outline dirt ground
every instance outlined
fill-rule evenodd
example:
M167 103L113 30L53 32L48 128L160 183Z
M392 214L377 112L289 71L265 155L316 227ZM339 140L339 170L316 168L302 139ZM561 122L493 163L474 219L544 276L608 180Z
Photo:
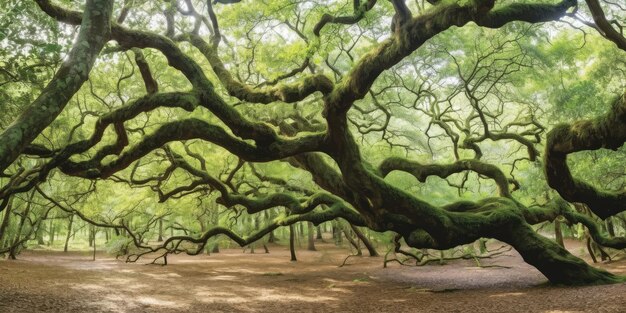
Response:
M271 247L269 254L244 254L241 249L232 249L208 256L173 256L168 266L145 265L140 263L128 264L100 254L95 262L88 253L71 253L34 251L22 253L17 261L0 260L0 312L285 312L540 312L549 313L582 312L626 312L626 284L571 288L550 286L538 271L522 262L520 256L512 251L493 259L483 260L482 265L492 264L506 267L479 268L474 261L455 261L443 266L437 264L421 267L411 267L392 264L386 269L382 268L383 258L359 257L349 258L347 266L339 267L348 253L346 249L339 249L330 244L318 244L318 252L298 251L299 262L289 262L289 251L283 247ZM599 265L615 273L626 275L626 260ZM578 255L580 248L570 241L568 248Z

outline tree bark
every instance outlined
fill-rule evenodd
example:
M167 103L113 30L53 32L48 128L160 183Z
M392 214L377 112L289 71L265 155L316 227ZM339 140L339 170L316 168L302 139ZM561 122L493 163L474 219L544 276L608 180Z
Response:
M0 173L4 171L37 136L60 114L74 94L78 91L86 80L98 55L110 36L112 6L114 1L106 0L88 0L86 4L82 24L76 42L69 53L68 58L62 65L50 82L34 102L27 106L20 116L0 134ZM46 4L39 2L40 6Z
M19 252L18 250L21 245L20 241L20 237L25 223L30 212L31 207L32 203L32 199L34 194L32 192L20 219L19 225L15 233L13 242L9 251L9 258L14 260Z
M289 225L289 245L290 249L291 261L297 261L297 259L295 249L295 230L293 224Z
M354 240L351 235L346 229L342 229L342 231L345 235L346 238L351 245L355 248L357 252L356 253L357 256L361 256L362 254L362 252L360 246L357 241Z
M379 254L374 247L374 246L370 240L355 226L351 224L350 225L350 226L353 231L356 235L364 244L367 249L369 254L371 257L375 257L379 256Z
M72 228L73 224L74 214L71 214L69 218L69 220L67 230L67 234L64 246L64 252L68 252L68 248L70 237L71 239L72 232Z
M554 221L555 237L556 242L562 247L565 247L563 239L562 231L561 227L561 223L557 217Z
M307 227L308 245L307 250L312 251L316 251L314 240L314 228L313 223L309 222L307 222Z
M0 248L2 248L3 243L7 236L6 235L12 211L12 208L13 198L11 198L8 203L5 209L4 210L4 215L2 221L0 225Z
M157 242L162 242L163 240L163 222L162 218L160 218L158 224L159 222L159 230L158 235Z
M54 224L54 220L51 219L49 222L49 239L48 246L53 246L54 244L56 228L56 225Z

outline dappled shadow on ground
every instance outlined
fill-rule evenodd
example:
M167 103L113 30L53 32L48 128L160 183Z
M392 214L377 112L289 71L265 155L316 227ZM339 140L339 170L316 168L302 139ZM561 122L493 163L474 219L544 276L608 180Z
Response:
M94 262L88 254L49 252L25 252L18 261L0 261L0 312L295 312L552 312L624 312L626 305L626 284L572 288L548 286L545 279L538 271L524 263L514 251L493 259L483 260L481 265L497 265L505 267L476 267L475 261L457 261L444 266L438 265L415 267L392 265L386 269L382 269L382 258L350 258L346 267L338 268L348 253L329 244L320 244L318 252L298 251L299 262L289 262L289 252L283 247L271 247L271 254L244 254L239 250L228 250L209 256L172 256L168 266L127 264L102 255ZM626 276L626 260L599 265ZM572 245L571 250L578 253L579 247Z

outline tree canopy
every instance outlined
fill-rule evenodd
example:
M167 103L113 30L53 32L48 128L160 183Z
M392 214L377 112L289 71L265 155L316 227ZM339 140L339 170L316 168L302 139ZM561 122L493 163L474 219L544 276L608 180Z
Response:
M421 1L213 0L144 0L28 1L4 0L10 9L0 17L0 101L4 115L0 117L0 211L28 204L32 233L55 210L74 215L94 225L129 232L140 256L152 252L199 254L218 234L243 246L255 242L278 228L300 222L320 223L338 219L379 232L392 231L410 247L443 250L491 237L509 244L553 283L586 284L618 282L625 279L589 265L531 227L557 219L584 225L597 245L618 249L626 249L626 238L612 233L603 220L616 221L626 209L626 92L626 39L623 33L626 7L615 0L435 0ZM194 216L211 217L195 232L171 236L156 246L145 243L163 216L177 215L182 226L192 227ZM265 217L251 230L237 226L240 215Z

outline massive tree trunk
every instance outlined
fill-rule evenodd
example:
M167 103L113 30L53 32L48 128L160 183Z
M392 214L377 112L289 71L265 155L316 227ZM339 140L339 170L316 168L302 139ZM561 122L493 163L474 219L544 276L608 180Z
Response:
M556 243L537 234L529 225L518 225L504 238L506 242L512 245L522 256L525 261L535 267L553 283L570 285L585 284L593 284L612 283L624 281L624 279L597 268L590 266L582 260L574 256Z

